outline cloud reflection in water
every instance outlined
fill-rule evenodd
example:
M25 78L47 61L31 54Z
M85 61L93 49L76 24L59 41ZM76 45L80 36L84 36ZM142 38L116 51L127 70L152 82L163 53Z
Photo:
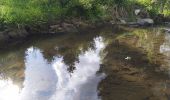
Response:
M102 49L103 47L104 49L104 44L102 39L103 38L99 37L94 40L95 42L96 48L95 50L91 50L91 49L79 55L79 62L75 64L76 69L72 72L74 73L69 73L67 69L68 66L63 62L63 58L55 57L54 61L50 63L44 58L42 52L37 48L30 47L26 52L25 63L26 70L25 68L25 76L24 87L19 93L19 88L16 88L16 86L12 84L7 84L2 82L6 82L3 80L0 81L1 91L0 89L0 94L6 93L7 89L13 93L14 97L12 98L8 97L9 93L6 94L5 99L3 97L5 96L0 95L0 100L100 100L98 96L97 89L98 83L103 79L105 75L101 73L102 74L96 74L100 67L100 58L99 54ZM5 86L1 86L3 84L1 83L6 84L6 87ZM14 90L13 92L10 90Z
M86 52L83 54L79 55L79 63L76 63L75 65L76 69L72 74L71 72L71 77L67 70L67 66L62 62L62 59L58 60L60 59L56 58L57 59L53 65L57 74L58 78L57 88L55 94L50 100L56 100L56 98L59 100L99 100L97 93L97 86L98 84L105 75L103 74L96 75L96 73L99 69L100 68L99 63L100 65L100 60L99 53L102 48L104 48L104 45L102 41L102 38L99 38L95 39L96 50L90 50Z
M42 54L40 50L32 47L33 48L29 48L26 53L25 64L26 67L25 72L25 76L24 87L21 93L22 95L22 100L48 100L50 97L55 91L55 89L57 81L57 77L55 72L51 66L52 65L48 63L47 60L44 59Z

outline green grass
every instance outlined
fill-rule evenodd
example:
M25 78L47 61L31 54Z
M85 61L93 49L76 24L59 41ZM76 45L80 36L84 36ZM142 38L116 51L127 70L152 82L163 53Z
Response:
M56 20L57 19L65 17L83 17L87 19L96 20L102 18L106 18L111 13L107 11L109 8L112 9L113 5L110 5L112 1L113 2L115 6L116 5L115 3L118 5L122 4L118 2L116 2L114 2L118 0L109 0L104 3L104 5L101 1L103 0L95 0L97 1L91 0L0 0L0 21L4 23L21 24L38 23ZM120 1L123 2L123 0Z
M38 24L44 22L52 21L67 17L81 17L92 20L93 21L100 19L113 18L112 13L116 12L117 11L113 10L116 6L118 9L118 13L122 9L127 13L124 17L133 17L133 11L136 5L145 5L142 7L144 7L154 13L158 13L161 11L158 9L154 9L152 5L151 4L150 0L138 0L140 1L132 0L83 0L0 0L0 21L1 23L10 24ZM170 16L170 12L168 8L168 5L165 5L165 8L162 13L163 13L167 16ZM119 16L122 17L122 15Z
M53 4L49 4L49 1L51 0L4 0L0 0L1 4L0 9L0 19L5 23L16 23L20 24L29 23L35 23L43 21L46 21L53 18L55 15L55 18L61 15L62 9L55 3Z

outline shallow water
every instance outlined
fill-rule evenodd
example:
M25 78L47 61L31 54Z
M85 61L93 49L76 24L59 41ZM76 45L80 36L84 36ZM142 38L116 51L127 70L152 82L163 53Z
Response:
M135 28L137 29L122 27L106 27L108 26L97 29L79 33L54 36L45 36L39 37L35 36L31 37L26 41L20 44L17 44L6 49L0 50L0 100L169 100L170 98L170 59L170 34L162 31L159 27L143 29Z

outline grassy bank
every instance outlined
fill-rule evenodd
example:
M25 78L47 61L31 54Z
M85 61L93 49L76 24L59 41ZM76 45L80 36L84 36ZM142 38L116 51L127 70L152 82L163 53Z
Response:
M33 25L45 23L50 23L60 21L62 22L65 19L72 19L70 18L89 20L93 22L100 20L117 20L117 18L124 18L133 19L134 17L134 9L141 8L147 10L153 15L160 14L165 14L163 15L168 16L170 15L170 11L169 7L170 3L169 0L0 0L0 26L2 30L6 24L8 26L15 25L13 26L20 25Z
M124 10L132 5L130 1L128 0L105 0L107 1L99 0L0 0L0 21L1 23L10 24L38 24L44 22L49 22L51 21L64 19L70 17L82 18L94 21L100 19L112 18L115 13L117 18L119 12L120 16L127 15L129 14L125 13L124 15L123 10Z

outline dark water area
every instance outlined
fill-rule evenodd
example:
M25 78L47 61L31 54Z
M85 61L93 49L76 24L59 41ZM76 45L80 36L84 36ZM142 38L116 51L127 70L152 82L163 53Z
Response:
M161 27L145 28L109 27L111 26L101 27L101 28L78 33L74 33L55 36L45 36L40 37L34 36L19 44L0 50L0 100L170 100L170 38L170 34L163 31Z

